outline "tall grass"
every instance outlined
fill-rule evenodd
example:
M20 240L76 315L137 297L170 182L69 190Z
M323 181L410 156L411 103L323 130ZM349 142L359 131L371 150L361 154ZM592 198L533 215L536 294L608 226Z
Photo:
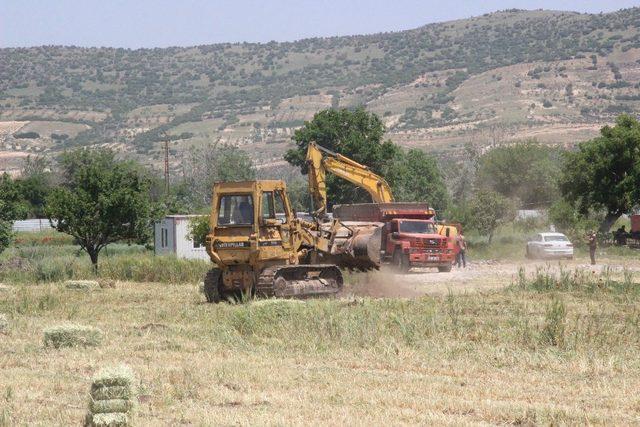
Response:
M36 283L57 282L67 280L96 278L88 256L75 246L65 245L58 246L38 245L13 247L4 252L0 258L0 281L12 283ZM111 245L102 251L99 261L99 271L97 277L126 281L175 283L194 283L200 281L210 267L210 263L198 260L184 260L169 256L156 256L142 246L132 245Z
M552 292L556 291L593 294L598 293L620 294L636 296L640 295L640 286L634 280L634 273L626 268L615 271L606 266L600 273L593 270L577 269L571 270L561 267L557 270L553 270L548 267L538 267L533 274L527 275L524 267L520 267L516 281L512 284L511 288L541 292Z
M607 273L592 279L571 273L553 278L542 271L530 276L524 275L522 281L511 288L489 295L450 295L445 298L398 299L312 300L302 303L295 301L252 301L234 306L225 305L218 309L211 320L216 339L230 345L250 348L264 346L273 350L280 348L287 351L322 352L340 349L361 349L378 353L396 352L402 347L426 352L435 343L456 343L450 351L465 351L459 343L502 347L506 349L534 351L548 350L567 352L585 351L606 352L613 348L633 348L640 345L640 312L637 308L640 292L628 273L618 282Z
M52 230L46 230L48 231L32 232L17 232L14 237L13 241L15 245L20 246L61 246L73 244L73 237L69 235Z

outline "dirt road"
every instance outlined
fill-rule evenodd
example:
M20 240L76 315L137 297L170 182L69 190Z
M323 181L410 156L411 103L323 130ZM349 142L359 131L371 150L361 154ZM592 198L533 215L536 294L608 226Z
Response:
M508 286L516 280L520 267L524 268L527 274L532 274L539 268L557 271L561 268L572 270L577 269L583 269L599 272L606 268L616 271L626 269L640 273L640 260L612 260L604 259L595 266L588 265L586 258L569 261L532 261L512 262L484 261L469 263L466 268L454 268L450 273L440 273L434 269L414 269L410 273L402 275L396 274L389 268L384 268L380 271L356 274L349 278L346 295L378 297L400 297L409 298L427 295L442 295L489 291Z

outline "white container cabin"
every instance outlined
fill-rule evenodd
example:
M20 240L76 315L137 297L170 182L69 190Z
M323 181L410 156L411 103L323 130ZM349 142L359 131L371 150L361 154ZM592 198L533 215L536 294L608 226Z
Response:
M173 255L178 258L210 260L204 246L198 245L189 237L190 232L189 227L191 220L198 217L198 215L170 215L155 223L154 230L154 247L156 255Z

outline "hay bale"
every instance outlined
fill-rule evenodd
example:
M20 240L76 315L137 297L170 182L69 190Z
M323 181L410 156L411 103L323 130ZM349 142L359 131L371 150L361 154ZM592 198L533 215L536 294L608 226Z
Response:
M93 377L90 394L89 411L86 418L85 425L90 426L130 426L132 423L133 412L135 404L134 387L135 378L131 369L126 366L104 368Z
M92 387L102 387L121 386L132 387L135 381L135 377L132 370L128 366L120 365L121 366L105 368L98 372L92 379Z
M204 282L200 282L198 286L198 291L200 294L204 294L204 286L205 286Z
M6 315L2 313L0 313L0 333L1 333L7 330L9 325L9 323L8 319Z
M111 413L128 413L133 407L133 401L126 399L110 399L106 400L92 400L90 403L90 410L92 414Z
M124 427L132 425L131 420L129 415L125 413L102 413L98 414L88 414L87 419L85 425L89 427Z
M91 390L91 398L95 401L118 399L130 399L132 396L132 387L128 386L111 386L97 385L93 384Z
M78 325L58 325L44 330L44 343L45 347L61 348L65 347L88 346L98 346L102 343L103 334L100 329L93 327Z
M13 286L5 285L7 284L0 283L0 293L8 293L13 291L14 290Z
M112 289L116 288L116 281L112 279L102 279L102 278L98 280L99 287L102 289L108 289L106 288Z
M100 288L100 284L96 281L86 280L69 280L65 282L65 288L73 290L81 290L88 291L98 289Z

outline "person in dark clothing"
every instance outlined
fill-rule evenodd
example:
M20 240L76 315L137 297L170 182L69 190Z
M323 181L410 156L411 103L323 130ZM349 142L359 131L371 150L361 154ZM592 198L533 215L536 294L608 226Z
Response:
M463 268L466 268L466 247L467 249L466 241L463 234L461 232L456 238L456 243L458 251L456 258L456 264L459 269L462 263Z
M592 231L592 232L589 233L588 238L589 251L590 255L591 265L595 265L596 263L595 257L597 246L597 238L596 233Z
M617 245L624 246L627 244L627 239L628 235L626 231L626 227L624 225L615 231L615 240Z
M244 201L239 204L238 209L240 214L240 218L239 223L246 224L252 224L253 222L253 210L251 204L246 201Z

